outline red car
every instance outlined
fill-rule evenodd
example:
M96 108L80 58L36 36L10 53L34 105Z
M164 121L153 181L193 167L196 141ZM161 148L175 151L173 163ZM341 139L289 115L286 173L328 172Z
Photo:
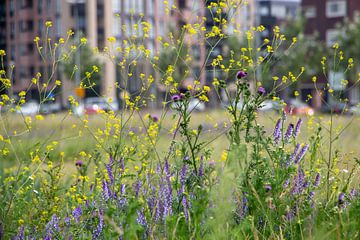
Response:
M293 99L292 98L285 108L286 113L290 115L307 115L311 116L314 115L315 112L313 108L312 108L307 104L297 99Z

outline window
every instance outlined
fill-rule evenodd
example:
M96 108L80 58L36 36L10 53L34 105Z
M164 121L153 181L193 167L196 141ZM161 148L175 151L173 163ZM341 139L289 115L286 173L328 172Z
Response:
M15 24L16 23L12 22L10 24L10 36L12 40L14 38L16 33Z
M10 16L13 16L15 9L14 0L10 0Z
M326 32L326 43L328 47L330 47L334 45L337 41L340 33L339 32L337 29L328 29Z
M309 6L305 8L304 12L304 16L307 18L315 18L317 14L316 13L316 7L314 6Z
M267 6L261 6L260 9L260 15L263 16L268 16L270 14L269 7Z
M179 0L179 8L182 9L186 8L186 0Z
M286 11L286 7L283 5L274 4L271 6L271 10L272 16L273 16L280 19L284 19L285 18L287 14Z
M117 0L112 0L112 8L115 13L120 13L121 5L120 7L120 2Z
M347 15L346 2L345 0L338 0L334 1L327 1L326 4L326 17L330 18L337 17L343 17Z
M43 13L42 12L43 4L43 0L38 0L38 6L37 4L38 8L39 9L37 9L39 14Z
M345 79L344 73L342 72L337 72L330 70L329 73L329 83L331 88L336 91L344 90L346 86L343 83L342 85L342 80Z
M41 35L42 35L43 31L43 24L44 26L43 21L44 20L40 19L38 21L38 34Z

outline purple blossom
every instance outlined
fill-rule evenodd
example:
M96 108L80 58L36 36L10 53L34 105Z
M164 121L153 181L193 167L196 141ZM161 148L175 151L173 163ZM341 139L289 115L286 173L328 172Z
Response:
M286 167L287 167L293 162L294 162L296 156L300 148L300 144L297 144L295 147L294 151L293 152L289 157L289 159L286 163Z
M83 161L79 160L77 162L76 160L75 166L81 167L83 165Z
M287 117L286 111L284 109L282 112L282 120L286 121Z
M174 95L171 97L172 101L176 102L181 100L181 96L177 94L175 95Z
M189 207L187 199L185 195L184 195L182 199L182 204L185 217L186 221L187 223L189 219Z
M93 233L92 238L94 240L94 239L98 239L100 236L103 230L104 226L104 221L103 216L100 212L99 214L99 222L96 228Z
M17 234L13 239L16 240L24 240L25 238L24 230L25 230L24 226L22 224L22 227L21 225ZM2 231L2 225L0 225L1 229L0 228L1 232L1 233L0 237L4 236L2 234L3 229ZM0 239L2 239L1 237Z
M204 160L202 155L200 159L200 164L198 172L198 176L201 177L204 175Z
M239 71L236 76L238 78L236 79L240 79L243 78L247 76L247 73L244 71Z
M153 115L151 119L152 119L153 122L158 122L159 119L158 118L156 115Z
M358 196L358 191L354 188L352 188L349 194L350 198L353 199Z
M299 118L295 128L295 130L293 134L294 134L294 137L297 137L299 135L301 126L303 122L301 118Z
M107 181L103 180L102 183L102 194L105 201L108 201L111 197L112 196L111 191L108 185Z
M318 187L320 185L321 177L320 173L317 173L315 177L314 183L314 187Z
M140 180L138 180L135 185L135 196L138 197L142 184Z
M299 163L302 158L303 158L307 151L309 147L309 144L306 144L301 150L297 156L294 163L297 164Z
M265 94L266 91L264 87L260 86L259 88L258 86L258 94L262 95Z
M271 185L265 185L264 187L266 192L268 192L272 190L272 189Z
M284 139L285 141L289 141L291 137L293 134L294 125L293 124L289 124L289 125L285 134Z
M64 220L66 226L70 226L71 220L72 219L68 216L66 216Z
M111 164L106 164L107 173L110 181L110 184L113 185L114 183L114 176L112 172Z
M60 218L61 217L59 217L55 214L54 214L51 219L46 225L46 233L47 235L51 235L55 232L59 232L60 230L59 224Z
M286 179L284 183L283 184L283 188L285 189L289 186L290 180L291 179Z
M274 129L273 138L274 136L274 141L277 145L279 143L281 136L281 119L279 119L276 124Z
M298 174L294 176L292 183L292 187L291 191L293 196L296 195L300 195L307 186L308 185L306 180L305 179L305 174L303 170L299 168L298 170Z
M79 206L72 211L72 215L74 218L76 223L78 223L80 218L82 214L82 210L80 206Z
M185 190L186 177L187 171L187 166L185 162L181 170L180 177L180 181L181 185L178 193L178 197L181 197L182 193L183 194Z
M144 213L143 208L142 210L138 210L137 213L137 219L136 219L138 223L139 224L145 228L147 228L148 224L145 216Z

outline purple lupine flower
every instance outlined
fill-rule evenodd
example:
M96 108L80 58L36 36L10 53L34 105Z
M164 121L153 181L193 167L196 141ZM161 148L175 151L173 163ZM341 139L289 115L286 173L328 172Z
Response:
M247 73L244 71L238 71L237 76L236 74L237 79L239 79L243 78L247 76Z
M111 191L108 185L107 181L103 180L102 183L102 195L105 201L108 201L111 197L112 196Z
M272 190L272 189L271 185L265 185L264 188L266 192L268 192Z
M290 179L286 179L284 183L283 184L283 188L286 189L289 185Z
M204 160L202 155L200 159L200 164L198 172L198 176L201 177L204 175Z
M307 187L305 183L306 182L305 178L305 174L303 170L299 168L298 170L298 174L294 176L292 183L292 187L291 191L293 196L301 194L303 190Z
M94 188L94 184L91 184L90 187L90 192L93 192Z
M103 230L104 226L104 221L102 213L99 213L99 222L96 228L93 233L92 238L94 240L94 239L98 239L100 236Z
M343 207L344 207L349 204L346 200L346 196L345 193L341 192L338 197L338 200L337 205L342 208Z
M246 193L244 193L241 201L241 205L239 211L240 209L240 218L241 220L245 218L248 213L249 208L248 205L248 200L246 196Z
M188 222L189 218L189 212L188 205L187 201L188 203L186 196L184 195L182 199L183 212L184 212L186 222Z
M72 219L68 216L66 216L64 220L65 224L67 227L70 226L71 220Z
M297 137L299 135L301 126L303 122L301 118L299 118L295 128L295 130L293 134L294 134L294 137Z
M184 192L185 190L186 177L187 171L187 167L186 163L184 163L182 168L181 170L180 177L180 181L181 185L179 190L178 193L178 194L179 199Z
M17 234L13 239L16 240L24 240L25 238L25 234L24 232L25 228L22 224L22 227L21 225ZM2 231L3 231L2 229L2 225L0 225L1 226L0 231L1 229L1 233L0 237L1 237L3 236ZM0 238L1 239L3 238Z
M286 163L286 167L287 167L293 162L294 162L296 156L300 148L300 144L297 144L295 147L294 151L293 152L289 157L288 161Z
M281 136L281 128L280 130L281 126L280 127L281 123L281 119L279 119L276 124L274 129L273 138L274 136L274 141L277 145L280 140Z
M289 125L285 134L284 139L285 141L289 141L291 137L293 134L294 125L292 123L290 124Z
M297 156L294 163L297 164L299 163L302 158L303 158L307 151L309 147L309 144L306 144L301 150Z
M147 228L148 224L148 223L144 214L143 208L142 210L138 210L137 213L137 219L136 219L138 223L139 224L145 228Z
M59 232L60 230L59 224L60 218L61 217L59 217L55 214L54 214L51 219L46 225L46 233L47 235L51 235L55 232Z
M320 185L321 177L320 173L317 173L315 177L314 184L313 183L314 187L318 187Z
M120 193L121 195L125 195L126 189L126 185L125 184L121 184L120 189Z
M114 183L114 176L112 172L111 164L105 164L107 171L108 176L110 181L110 184L113 185Z
M310 204L311 208L313 208L315 204L315 201L313 199L315 195L315 192L313 191L311 191L308 196L308 201L312 203Z
M72 212L72 216L74 217L76 223L78 223L80 218L82 214L82 210L80 206L76 207Z
M258 94L262 95L265 94L266 91L264 87L260 86L259 88L258 86Z
M135 196L138 197L139 195L139 194L142 184L140 180L138 180L135 185Z
M358 196L358 191L354 188L352 188L349 194L349 196L351 199L351 200Z
M81 167L83 165L83 161L79 160L77 162L76 160L75 166Z

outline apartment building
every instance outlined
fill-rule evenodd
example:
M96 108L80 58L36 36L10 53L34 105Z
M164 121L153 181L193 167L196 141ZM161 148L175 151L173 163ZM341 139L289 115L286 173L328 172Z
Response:
M360 0L302 0L302 6L303 12L306 19L305 34L310 35L316 34L319 40L323 41L328 47L332 47L338 40L339 35L341 32L341 28L339 28L345 19L352 19L357 11L360 11ZM328 74L330 87L336 92L337 91L345 93L347 98L349 98L350 102L354 104L360 102L360 90L356 85L345 91L344 85L340 83L345 77L342 72L334 72L330 70ZM313 85L309 80L309 83L304 83L302 87L306 90L314 92ZM333 98L325 92L325 97L329 104L336 103L336 99ZM327 80L321 76L319 78L319 89L327 83Z
M86 36L91 47L97 47L100 51L105 47L109 46L108 37L115 37L117 41L115 45L120 46L123 40L132 35L133 27L139 20L150 22L152 28L148 38L144 40L145 47L149 49L153 55L158 54L162 47L157 40L159 36L166 38L170 28L180 29L184 24L197 22L208 13L208 5L212 1L180 0L111 0L18 0L4 0L0 2L6 7L0 9L6 12L6 17L0 19L0 25L6 24L6 28L1 28L0 34L6 35L6 42L1 44L6 45L9 60L8 64L15 64L15 69L13 77L13 92L17 93L28 88L32 78L38 71L43 74L43 79L47 79L51 73L51 63L42 60L38 54L33 41L36 36L45 36L45 21L53 21L53 26L48 36L55 40L62 36L66 36L67 30L72 29L77 34L82 34ZM185 36L185 40L194 59L192 66L192 76L203 84L211 81L213 75L208 74L208 69L202 70L209 48L204 39L195 39ZM104 65L102 71L103 75L101 83L101 94L111 97L119 97L120 93L114 86L116 82L124 80L114 64L105 57L100 57ZM232 13L228 30L229 35L236 28L244 29L254 25L255 19L254 15L255 9L254 0L250 0L248 5L242 7ZM75 82L66 81L64 74L58 71L55 76L64 82L61 90L64 103L68 95L74 95ZM136 93L140 86L138 80L134 77L126 79L131 92ZM138 71L153 71L140 61ZM37 98L37 89L30 89L30 98ZM208 28L213 24L211 18L207 18L206 24ZM221 54L221 43L213 52ZM127 32L122 31L124 25ZM178 6L173 9L173 5Z

